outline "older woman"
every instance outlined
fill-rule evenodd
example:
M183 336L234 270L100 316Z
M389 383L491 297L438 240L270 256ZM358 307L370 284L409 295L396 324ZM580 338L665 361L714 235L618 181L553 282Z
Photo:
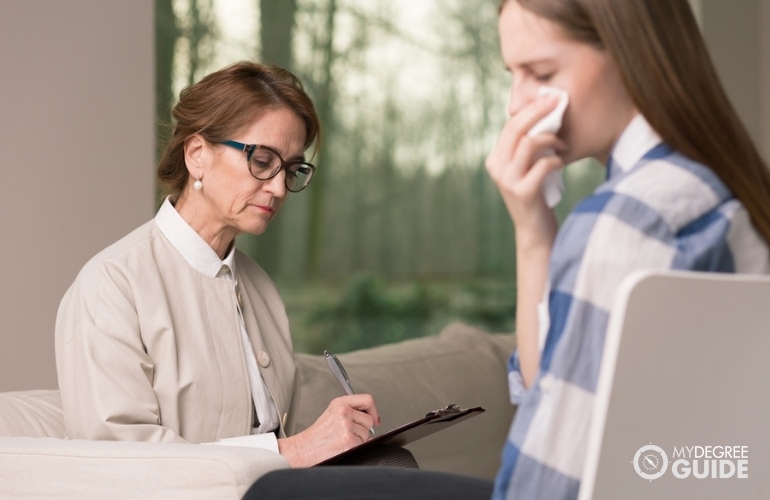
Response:
M235 236L242 233L262 234L291 192L301 192L310 182L316 168L305 160L305 151L319 138L319 123L314 107L298 80L286 70L244 61L222 69L183 90L173 112L175 123L173 135L158 168L158 178L168 195L154 218L95 256L84 267L61 301L56 324L56 360L66 432L69 438L202 443L235 438L239 444L258 446L280 452L292 466L312 465L364 441L379 418L371 395L353 395L335 399L312 427L294 436L286 436L285 423L291 404L296 370L285 308L272 281L258 265L234 247Z

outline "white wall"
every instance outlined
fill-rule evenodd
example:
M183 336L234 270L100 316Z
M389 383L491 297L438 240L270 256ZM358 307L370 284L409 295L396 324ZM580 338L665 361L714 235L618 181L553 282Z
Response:
M153 43L153 2L110 0L1 0L0 5L0 233L0 390L56 388L53 334L55 316L59 301L81 266L94 253L152 216L154 208L153 167L154 60Z
M723 0L689 0L701 27L708 46L727 92L757 145L766 162L770 162L770 2L766 0L740 0L740 2L731 2Z
M760 1L759 24L760 22L760 38L759 42L762 48L759 57L758 66L760 69L760 95L762 99L761 108L761 116L760 129L758 133L761 149L765 159L770 169L770 2L766 1Z
M703 33L722 81L735 107L752 137L757 144L766 161L770 160L770 33L770 3L766 0L742 0L738 2L730 2L722 0L700 0L700 17Z

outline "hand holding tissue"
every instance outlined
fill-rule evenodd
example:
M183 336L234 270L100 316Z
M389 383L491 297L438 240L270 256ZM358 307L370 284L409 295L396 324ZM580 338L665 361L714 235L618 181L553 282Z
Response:
M529 136L534 136L541 133L557 133L562 124L562 118L569 101L569 97L567 92L561 89L542 86L538 92L539 96L555 96L559 99L555 108L532 127L527 134ZM561 200L565 188L562 176L560 171L552 171L546 176L543 186L543 192L546 203L550 209L555 207ZM554 154L553 150L549 150L547 154Z

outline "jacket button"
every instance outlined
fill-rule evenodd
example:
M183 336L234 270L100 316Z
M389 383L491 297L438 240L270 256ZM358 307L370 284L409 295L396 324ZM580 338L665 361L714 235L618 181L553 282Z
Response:
M260 366L264 368L268 367L270 363L270 359L269 355L265 352L264 351L260 351L257 356L257 360Z

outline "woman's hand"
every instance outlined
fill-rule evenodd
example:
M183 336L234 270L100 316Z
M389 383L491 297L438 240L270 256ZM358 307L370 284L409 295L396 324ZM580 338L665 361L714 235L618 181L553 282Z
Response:
M563 168L563 162L556 152L564 149L567 145L553 134L544 133L533 137L526 135L532 126L554 109L558 99L551 97L537 99L523 107L506 122L495 146L487 158L486 166L490 176L498 188L517 230L517 244L526 242L519 242L519 236L533 237L539 235L550 243L556 233L556 221L552 211L547 207L542 192L544 181L549 172Z
M289 462L292 467L309 467L360 444L368 440L370 436L370 428L380 424L380 419L372 396L367 394L357 394L335 398L312 426L296 435L278 440L279 451Z

